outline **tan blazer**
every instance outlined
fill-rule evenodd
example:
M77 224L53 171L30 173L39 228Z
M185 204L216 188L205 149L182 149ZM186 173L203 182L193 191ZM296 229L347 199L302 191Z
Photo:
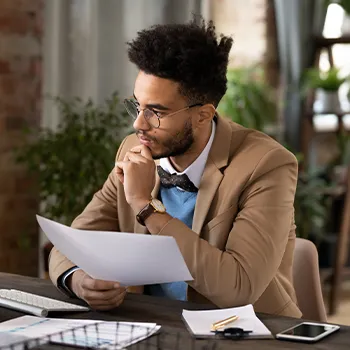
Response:
M293 205L297 179L297 162L294 155L270 138L262 133L244 128L223 118L218 117L215 137L201 181L196 204L192 230L179 220L173 218L159 234L173 236L176 240L194 280L188 283L188 300L201 303L210 301L220 307L232 307L252 303L257 312L300 317L301 313L296 304L296 297L292 282L292 269L295 240L294 209ZM136 221L134 212L126 202L123 187L112 170L102 189L96 193L82 214L75 219L72 226L80 229L146 233L146 229ZM51 253L49 267L51 280L57 285L57 278L74 264L54 248ZM126 151L140 143L134 134L124 140L118 151L117 159L123 159ZM152 195L156 198L159 188L159 179L157 175L156 185ZM142 293L142 287L129 289Z

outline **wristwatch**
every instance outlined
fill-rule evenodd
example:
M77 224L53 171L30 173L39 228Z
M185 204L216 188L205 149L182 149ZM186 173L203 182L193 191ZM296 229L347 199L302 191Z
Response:
M166 209L162 202L156 199L151 199L149 203L139 212L136 216L137 221L142 225L145 226L145 220L152 214L156 212L161 213L165 213Z

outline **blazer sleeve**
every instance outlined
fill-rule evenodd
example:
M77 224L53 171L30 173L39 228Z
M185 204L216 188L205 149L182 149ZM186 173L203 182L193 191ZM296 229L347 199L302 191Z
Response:
M113 168L102 188L93 197L91 201L84 210L73 222L71 226L78 229L112 231L119 231L117 204L117 186L118 180L115 172ZM53 248L50 253L49 262L49 273L52 281L57 287L57 279L68 270L75 266L72 262L61 253L54 247ZM123 153L122 151L127 137L122 143L117 153L116 158L117 160Z
M244 189L241 196L240 209L236 217L224 251L222 251L211 245L179 220L173 219L161 230L160 235L174 236L185 260L194 280L187 283L193 288L212 302L220 307L231 307L237 305L254 304L262 294L276 274L286 247L294 215L294 199L297 181L298 166L294 155L282 148L275 148L266 153L257 165Z

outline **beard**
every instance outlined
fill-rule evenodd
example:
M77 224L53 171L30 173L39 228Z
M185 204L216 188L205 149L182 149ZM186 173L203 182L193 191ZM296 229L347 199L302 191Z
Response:
M173 137L163 141L159 141L152 138L152 140L157 141L159 145L163 150L156 154L151 150L152 156L154 160L164 158L175 157L181 155L185 153L190 149L194 142L194 138L192 124L190 117L186 122L183 129L175 134Z

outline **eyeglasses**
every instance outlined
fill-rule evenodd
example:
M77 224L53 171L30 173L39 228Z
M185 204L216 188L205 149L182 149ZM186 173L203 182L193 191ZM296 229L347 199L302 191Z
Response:
M163 116L161 112L158 112L148 108L144 109L141 109L138 103L133 99L129 98L124 100L124 105L128 113L134 121L135 120L136 120L141 112L143 112L143 115L145 119L149 125L155 128L159 128L160 126L160 119L166 117L172 116L178 113L189 109L197 106L201 106L204 104L199 103L188 106L176 111L175 112L164 115Z

